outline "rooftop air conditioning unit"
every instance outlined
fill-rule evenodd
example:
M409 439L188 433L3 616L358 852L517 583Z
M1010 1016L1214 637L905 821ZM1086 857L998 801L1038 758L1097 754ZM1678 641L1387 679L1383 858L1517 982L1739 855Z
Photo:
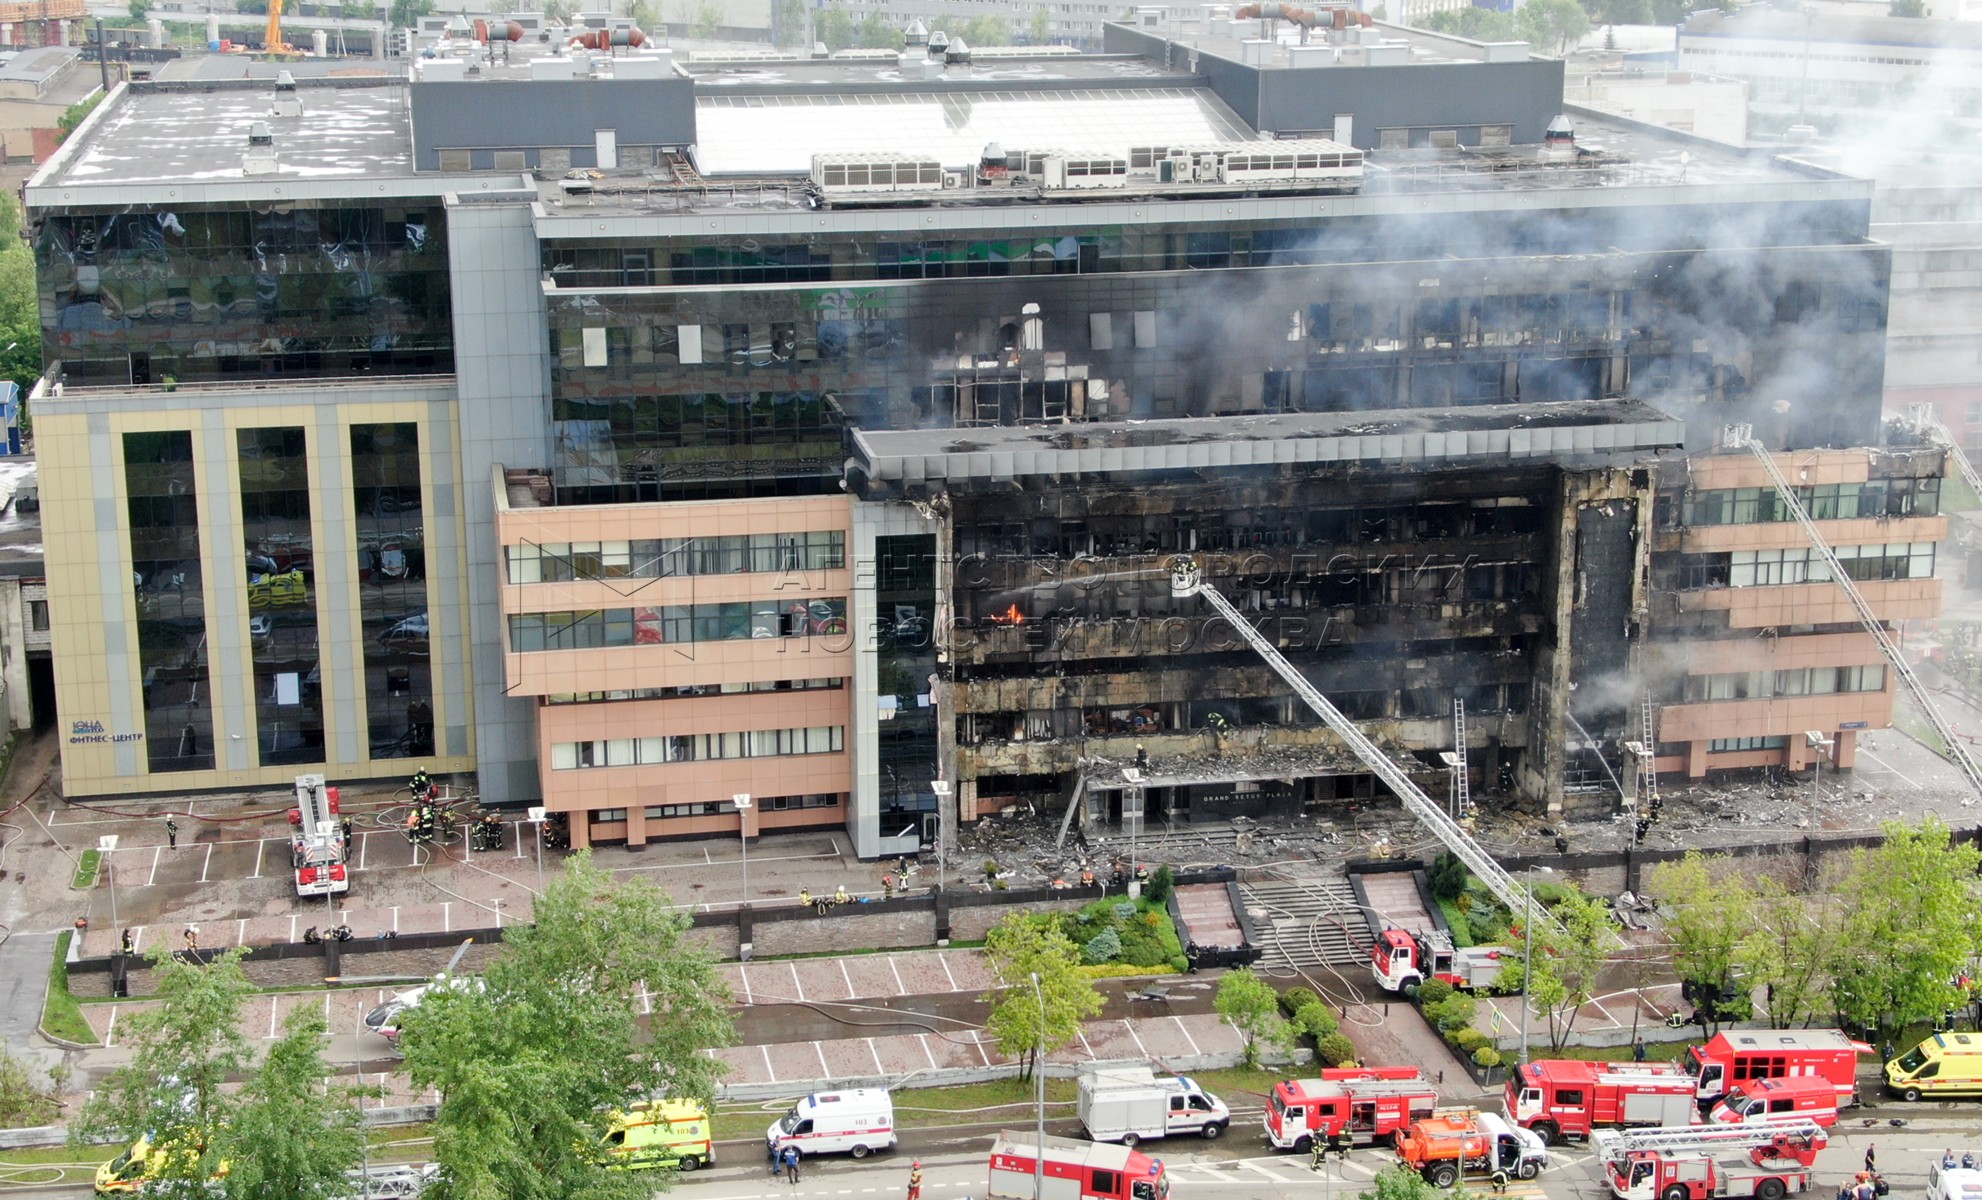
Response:
M248 149L243 158L243 173L250 176L275 174L278 170L277 155L271 130L266 122L256 121L251 124Z

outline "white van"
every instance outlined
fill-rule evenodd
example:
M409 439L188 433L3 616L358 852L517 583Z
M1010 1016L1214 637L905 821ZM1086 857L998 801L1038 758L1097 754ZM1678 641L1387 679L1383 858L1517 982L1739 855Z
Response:
M1927 1177L1927 1200L1977 1200L1982 1197L1982 1170L1957 1166L1944 1166L1940 1159L1930 1159Z
M860 1159L872 1151L892 1149L897 1143L891 1094L883 1089L852 1089L810 1094L767 1128L767 1150L781 1153L786 1146L796 1147L801 1156L844 1152Z

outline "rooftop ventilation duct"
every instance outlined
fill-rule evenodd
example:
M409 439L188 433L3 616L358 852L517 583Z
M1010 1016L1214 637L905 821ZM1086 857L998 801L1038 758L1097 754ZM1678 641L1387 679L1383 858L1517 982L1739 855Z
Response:
M930 35L927 43L928 53L930 57L939 61L943 59L949 43L949 37L945 32L938 30Z
M950 41L944 50L944 60L947 65L956 66L968 66L971 62L971 52L970 48L963 38L959 37Z
M920 20L913 20L905 31L905 48L910 51L919 51L928 44L930 36L928 30Z
M243 159L243 173L250 176L275 174L278 168L274 137L268 124L264 120L251 123L248 141L248 148Z
M276 81L271 112L272 117L285 118L302 117L303 108L294 78L289 71L284 70L279 73Z

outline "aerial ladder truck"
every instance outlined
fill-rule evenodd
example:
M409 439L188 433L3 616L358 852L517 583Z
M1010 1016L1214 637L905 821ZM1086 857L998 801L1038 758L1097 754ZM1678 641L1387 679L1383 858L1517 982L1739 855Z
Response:
M1828 1143L1824 1131L1813 1122L1790 1125L1674 1128L1597 1131L1592 1138L1608 1188L1617 1200L1713 1200L1720 1197L1752 1197L1756 1200L1776 1200L1810 1190L1815 1156Z

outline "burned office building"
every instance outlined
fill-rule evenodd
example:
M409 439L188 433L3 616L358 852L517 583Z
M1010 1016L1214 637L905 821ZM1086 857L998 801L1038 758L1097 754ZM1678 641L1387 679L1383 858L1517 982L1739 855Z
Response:
M304 765L347 776L398 772L408 744L394 714L420 700L417 743L438 765L479 772L482 795L568 813L574 844L843 826L862 856L910 852L934 837L942 782L965 820L1024 804L1119 820L1132 768L1145 813L1183 821L1359 802L1376 788L1266 665L1163 581L1166 559L1183 554L1437 794L1463 703L1470 785L1549 810L1597 803L1598 758L1638 728L1656 606L1654 507L1674 467L1738 421L1781 450L1865 446L1877 438L1888 253L1868 236L1869 185L1794 161L1563 112L1560 61L1388 27L1355 25L1296 44L1206 36L1187 46L1113 25L1105 54L907 49L897 58L680 61L654 51L529 53L497 63L478 44L440 45L409 80L296 81L301 113L268 114L270 80L131 85L117 91L30 184L50 374L36 398L62 706L145 738L65 747L65 779L76 794L273 783ZM118 524L102 521L101 481L116 481ZM364 311L393 316L374 338L353 331Z

